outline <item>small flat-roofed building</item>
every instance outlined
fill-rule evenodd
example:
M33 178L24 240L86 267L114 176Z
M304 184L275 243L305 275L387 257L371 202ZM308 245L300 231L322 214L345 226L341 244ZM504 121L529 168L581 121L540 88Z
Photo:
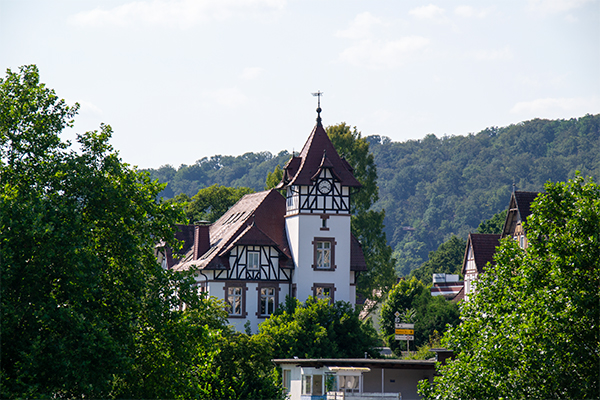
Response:
M363 400L378 399L420 399L417 390L418 382L425 379L432 381L435 374L435 360L366 359L297 359L276 359L272 361L282 369L283 385L288 394L290 400L359 399Z

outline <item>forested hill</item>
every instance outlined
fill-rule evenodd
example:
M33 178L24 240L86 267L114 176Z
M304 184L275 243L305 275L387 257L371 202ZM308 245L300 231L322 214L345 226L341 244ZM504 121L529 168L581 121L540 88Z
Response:
M393 142L387 137L367 136L378 169L380 198L374 207L386 209L385 225L388 241L394 250L400 275L407 274L427 259L428 253L453 234L465 237L478 226L481 221L506 208L514 182L518 191L541 191L546 180L563 181L574 176L576 170L597 180L600 176L600 114L569 120L532 120L501 128L488 128L478 133L465 136L446 136L439 138L432 134L420 140ZM241 156L216 156L199 160L193 165L182 165L177 170L169 165L150 171L153 177L169 184L162 196L169 198L182 192L192 196L200 189L216 183L227 186L247 186L257 190L263 190L266 175L278 165L282 166L291 155L283 150L275 157L270 152L248 153Z

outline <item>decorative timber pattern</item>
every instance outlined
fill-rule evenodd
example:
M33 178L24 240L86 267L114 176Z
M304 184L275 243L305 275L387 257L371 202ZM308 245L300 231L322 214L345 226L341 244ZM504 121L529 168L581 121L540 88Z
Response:
M329 170L324 170L314 185L309 186L305 185L295 185L287 187L287 214L300 213L317 213L348 214L350 211L350 188L346 186L342 186L334 177Z
M291 281L291 270L279 268L279 253L273 246L262 246L240 245L233 248L230 254L230 264L232 267L228 270L223 270L215 271L215 280L231 280L254 281Z

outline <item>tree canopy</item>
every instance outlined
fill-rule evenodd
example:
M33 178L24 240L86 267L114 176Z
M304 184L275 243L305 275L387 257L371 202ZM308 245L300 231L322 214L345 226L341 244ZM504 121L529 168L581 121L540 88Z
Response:
M461 275L462 266L463 262L466 244L466 240L453 235L449 240L441 244L436 251L429 253L428 261L424 263L418 268L414 270L410 273L410 277L415 277L426 285L431 284L433 273L444 273Z
M406 342L395 340L395 313L397 312L407 320L401 322L415 323L415 346L421 346L426 344L431 336L445 331L447 324L456 325L459 321L458 317L459 313L457 304L449 302L441 296L431 296L429 288L414 277L408 280L401 279L389 293L381 308L381 330L388 345L397 355L402 350L406 350Z
M238 343L231 352L233 332L226 324L227 311L221 302L198 295L192 277L161 270L154 254L155 244L160 240L175 247L173 227L182 216L180 208L155 200L164 186L121 161L109 142L112 130L108 125L101 125L100 130L77 135L80 150L74 150L58 136L64 128L72 125L78 106L70 107L39 81L38 68L32 65L20 68L18 73L8 70L5 78L0 79L0 254L1 350L0 398L279 398L281 393L268 360L269 354L249 341ZM236 380L239 375L247 377L251 387Z
M359 275L357 281L357 292L367 298L380 298L395 282L394 260L392 256L392 248L388 246L384 228L385 212L373 210L372 206L378 199L377 170L373 156L369 150L369 144L356 129L342 123L325 128L327 133L340 156L346 159L353 168L354 175L362 185L361 189L352 197L352 206L351 230L362 246L368 270Z
M338 301L333 304L327 299L319 300L310 296L304 304L294 298L286 297L285 301L270 318L259 325L259 335L274 345L273 356L277 358L362 358L366 352L374 358L378 354L374 349L379 343L376 332L369 322L364 322L359 319L359 311L347 302Z
M495 256L496 266L490 266L477 282L477 290L463 306L461 313L462 323L445 333L442 343L456 353L456 359L441 367L433 385L424 382L421 389L426 398L445 399L515 398L541 399L560 398L597 398L600 389L600 188L592 179L584 180L580 175L567 182L546 184L545 192L536 199L526 225L529 246L523 251L514 240L504 239Z
M254 193L253 189L245 187L226 187L215 184L200 190L190 199L187 195L182 193L177 196L168 202L175 203L180 203L184 208L186 217L190 223L194 223L198 221L205 221L214 222L219 218L231 207L246 194Z

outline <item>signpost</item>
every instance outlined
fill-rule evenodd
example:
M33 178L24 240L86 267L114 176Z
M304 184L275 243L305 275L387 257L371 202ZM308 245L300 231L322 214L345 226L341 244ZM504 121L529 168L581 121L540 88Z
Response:
M400 313L397 311L395 314L395 340L407 340L407 351L409 351L409 341L412 340L414 341L414 324L408 323L400 323Z

